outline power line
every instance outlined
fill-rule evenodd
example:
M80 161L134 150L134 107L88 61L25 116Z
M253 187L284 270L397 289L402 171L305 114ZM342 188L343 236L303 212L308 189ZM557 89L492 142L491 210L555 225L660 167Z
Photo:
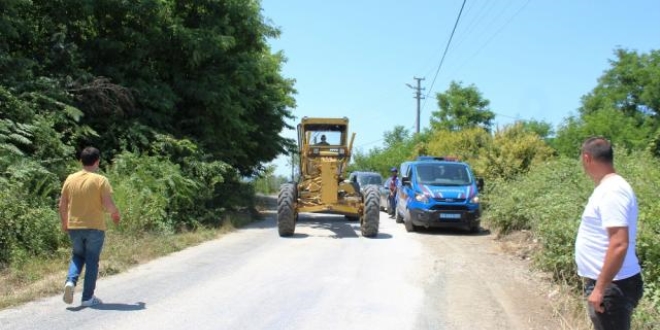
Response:
M433 79L431 85L425 98L424 104L422 107L423 109L425 105L429 95L432 91L432 89L445 58L449 47L452 40L458 24L466 2L468 0L464 0L461 7L456 20L450 36L439 64Z
M504 24L497 29L479 49L468 58L459 65L453 73L457 72L463 67L471 60L475 58L505 27L512 22L514 18L518 16L526 7L532 0L527 0Z

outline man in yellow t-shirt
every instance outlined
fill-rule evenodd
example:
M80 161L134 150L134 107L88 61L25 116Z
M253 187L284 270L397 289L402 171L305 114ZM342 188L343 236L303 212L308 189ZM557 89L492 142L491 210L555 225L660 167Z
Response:
M72 304L75 285L84 267L86 267L81 305L88 307L103 303L94 294L98 272L99 260L104 241L106 228L104 211L110 212L113 222L117 225L120 219L119 211L112 198L112 188L107 178L97 173L99 167L100 155L99 150L93 147L87 147L81 153L80 158L83 166L82 170L68 176L63 185L59 206L62 230L68 233L72 243L72 256L64 289L64 303Z

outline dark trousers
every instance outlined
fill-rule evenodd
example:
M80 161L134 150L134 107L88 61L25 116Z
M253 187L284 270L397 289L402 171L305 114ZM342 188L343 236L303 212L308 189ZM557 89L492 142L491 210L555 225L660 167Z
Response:
M591 304L588 304L588 314L596 330L626 330L630 329L632 311L637 305L643 294L643 281L640 273L631 277L622 280L614 281L606 287L603 300L604 312L602 313L596 312ZM584 290L586 298L590 295L594 288L596 280L586 278L584 282L585 284Z
M389 203L388 208L388 212L390 216L395 216L396 212L396 196L395 194L391 194L388 198Z

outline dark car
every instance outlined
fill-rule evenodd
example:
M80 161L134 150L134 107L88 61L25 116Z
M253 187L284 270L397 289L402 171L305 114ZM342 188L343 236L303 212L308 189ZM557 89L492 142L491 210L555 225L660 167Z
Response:
M357 185L357 189L362 193L364 189L367 185L375 185L382 186L383 179L380 173L374 172L359 171L355 171L350 174L348 180L354 183L354 185Z
M389 197L390 193L389 188L392 177L388 177L385 181L384 184L379 187L380 195L380 207L381 211L388 212L389 212L388 207L389 209Z

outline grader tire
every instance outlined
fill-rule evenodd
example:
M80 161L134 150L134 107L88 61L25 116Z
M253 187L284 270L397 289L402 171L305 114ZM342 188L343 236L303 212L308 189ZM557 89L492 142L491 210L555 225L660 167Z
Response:
M295 208L295 204L297 193L295 184L287 183L282 185L278 197L277 218L278 232L281 237L288 237L294 235L297 215Z
M379 222L380 194L377 185L370 185L365 187L364 192L364 213L361 220L361 232L363 237L376 237L378 233Z

